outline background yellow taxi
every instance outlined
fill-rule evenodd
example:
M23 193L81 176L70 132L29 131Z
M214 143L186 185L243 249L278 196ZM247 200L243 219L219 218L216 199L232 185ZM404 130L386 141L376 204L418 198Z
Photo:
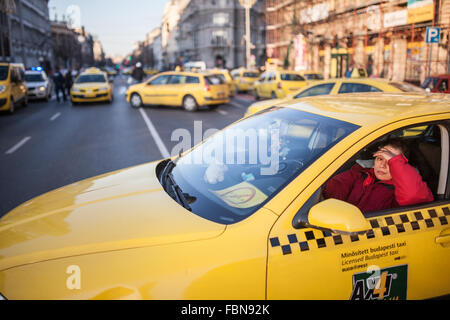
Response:
M231 76L233 77L236 88L237 93L252 91L254 88L254 84L258 79L260 76L259 72L255 70L252 70L243 68L239 68L231 71Z
M28 93L25 81L25 73L23 64L13 63L0 63L0 111L6 111L10 113L10 114L14 113L16 107L20 105L27 106L28 102Z
M268 71L262 74L258 81L254 85L254 95L256 100L259 100L261 98L273 98L271 99L283 98L290 94L291 94L306 86L308 84L305 78L298 72L286 70L274 70L272 71Z
M283 99L274 99L257 102L252 104L247 110L246 115L249 115L279 103L293 99L297 99L310 96L343 94L346 93L383 92L410 92L425 93L425 90L419 87L407 83L387 80L383 79L353 79L339 78L320 81L316 81L312 84L304 87L293 94L288 95Z
M207 71L210 72L210 73L219 75L226 84L228 85L229 89L229 96L232 97L236 96L236 87L233 79L230 73L227 69L216 69L218 68L209 70Z
M73 105L83 102L95 102L106 101L110 103L113 101L113 87L112 83L108 81L107 74L99 69L95 68L90 68L83 72L76 78L70 92L71 100Z
M300 73L308 82L312 84L314 81L323 80L324 80L324 77L322 73L317 71L301 71Z
M222 104L229 102L229 92L228 85L215 75L207 73L179 72L165 72L156 75L146 82L134 85L129 87L126 93L127 100L133 108L138 108L144 105L157 105L180 106L189 111L195 111L201 106L207 106L214 108Z
M145 164L105 174L58 189L26 202L0 219L0 293L8 299L356 299L423 299L450 295L450 216L449 143L450 100L442 96L373 93L375 94L310 97L296 103L288 103L236 122L180 157ZM401 138L418 153L409 159L432 189L435 202L362 214L356 207L338 200L321 200L321 192L325 183L336 174L369 157L377 143L392 136ZM273 162L262 158L239 163L202 158L203 153L223 146L223 139L237 130L266 140L270 129L273 146L269 146ZM231 140L231 156L252 156L251 148L239 148L239 141ZM404 135L405 131L416 131L415 135Z

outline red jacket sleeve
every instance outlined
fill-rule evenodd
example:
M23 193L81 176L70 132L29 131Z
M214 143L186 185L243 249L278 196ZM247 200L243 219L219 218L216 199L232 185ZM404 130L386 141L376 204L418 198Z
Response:
M390 159L388 163L393 182L395 189L395 197L397 202L400 206L404 206L430 202L434 200L432 193L415 168L408 164L408 160L401 154Z
M328 181L325 188L323 194L326 199L332 198L340 200L347 201L348 197L349 196L355 182L361 175L361 171L362 167L356 163L351 169L343 172L337 175Z

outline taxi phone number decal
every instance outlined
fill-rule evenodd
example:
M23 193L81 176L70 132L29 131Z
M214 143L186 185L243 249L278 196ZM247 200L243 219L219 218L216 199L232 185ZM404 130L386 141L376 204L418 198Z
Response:
M408 274L408 265L401 265L380 269L375 266L371 269L365 272L357 273L353 275L353 288L350 300L407 300Z

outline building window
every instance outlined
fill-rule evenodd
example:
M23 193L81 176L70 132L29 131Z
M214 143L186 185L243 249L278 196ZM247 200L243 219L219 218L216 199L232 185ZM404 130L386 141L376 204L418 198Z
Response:
M229 21L229 15L226 13L217 13L213 15L213 24L216 25L223 25L228 23Z

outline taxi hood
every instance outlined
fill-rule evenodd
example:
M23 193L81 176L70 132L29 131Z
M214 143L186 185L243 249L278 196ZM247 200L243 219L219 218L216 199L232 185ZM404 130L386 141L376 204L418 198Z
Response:
M0 219L0 270L11 268L16 266L65 257L109 251L201 240L219 236L225 230L225 226L202 218L187 210L173 200L162 188L156 176L156 162L113 172L72 184L50 192L24 203Z

